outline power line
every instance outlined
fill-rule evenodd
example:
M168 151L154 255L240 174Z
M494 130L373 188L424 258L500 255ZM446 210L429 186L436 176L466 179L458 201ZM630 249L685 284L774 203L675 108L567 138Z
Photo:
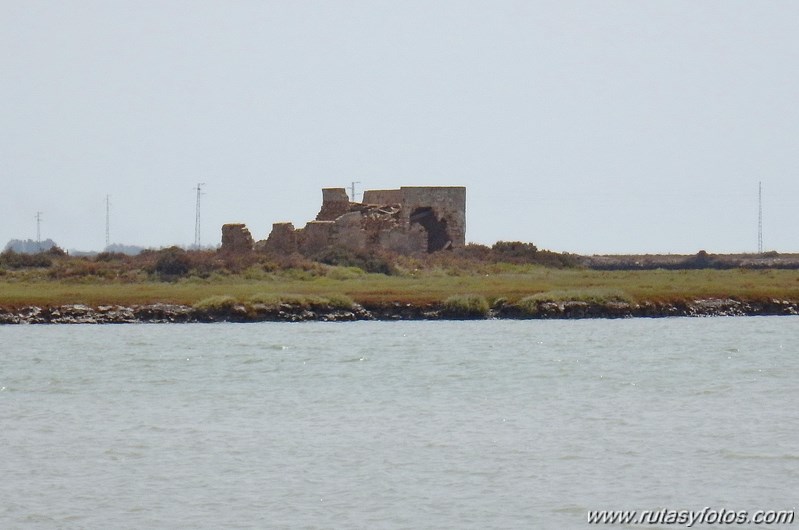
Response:
M195 227L195 237L194 248L199 249L201 245L201 205L202 187L206 183L198 183L195 189L196 193L196 204Z

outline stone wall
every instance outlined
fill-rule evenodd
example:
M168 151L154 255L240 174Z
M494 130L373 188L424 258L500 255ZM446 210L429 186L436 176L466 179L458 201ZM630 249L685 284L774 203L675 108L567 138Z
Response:
M412 224L420 223L429 235L428 248L429 252L451 248L460 248L465 246L466 202L466 187L402 187L403 200L402 204L403 222L410 230Z
M275 223L267 240L258 242L256 248L260 251L288 254L298 251L306 255L312 255L330 246L340 246L356 250L371 250L384 249L407 254L438 251L463 247L465 243L466 205L466 189L462 187L403 187L393 190L365 190L363 203L350 202L344 188L327 188L322 190L322 206L314 221L308 222L304 228L297 229L290 223ZM252 249L252 244L226 243L223 229L223 251L241 247ZM244 225L226 225L240 231L245 230ZM236 231L230 227L231 234Z
M289 222L273 223L272 230L267 239L262 247L265 251L283 254L291 254L298 251L297 233L293 224Z
M401 204L403 201L403 193L401 189L397 189L393 190L364 190L362 202L366 204L386 205L395 204Z
M344 188L326 188L322 190L323 196L322 208L316 217L316 221L333 221L338 217L348 212L350 208L350 202L348 197Z
M298 236L298 243L300 252L306 255L310 255L318 252L328 246L335 243L334 235L335 221L309 221Z
M249 231L244 224L237 223L235 224L226 224L222 226L222 238L221 251L237 253L249 252L253 250L254 241Z

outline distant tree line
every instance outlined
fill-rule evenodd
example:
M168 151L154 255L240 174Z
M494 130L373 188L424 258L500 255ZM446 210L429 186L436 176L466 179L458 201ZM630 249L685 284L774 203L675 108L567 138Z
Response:
M21 254L34 254L48 251L58 245L51 239L47 239L39 242L29 239L25 240L13 239L5 245L4 251L12 251Z

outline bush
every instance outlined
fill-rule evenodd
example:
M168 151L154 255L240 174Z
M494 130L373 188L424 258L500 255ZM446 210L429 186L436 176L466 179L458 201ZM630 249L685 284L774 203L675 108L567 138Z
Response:
M102 262L123 261L127 260L128 256L122 253L114 252L101 252L95 256L94 261L97 262Z
M515 305L523 314L528 315L534 315L538 313L538 308L539 304L543 301L539 296L534 295L525 297L519 300Z
M70 260L61 260L48 270L48 276L53 279L67 279L88 278L93 277L93 279L105 278L109 279L114 278L117 274L116 270L85 258L75 258Z
M51 246L46 252L48 255L56 257L62 257L67 256L67 252L63 250L63 249L56 245Z
M445 315L458 318L485 318L488 314L490 309L488 301L485 297L478 295L455 295L445 299L443 311Z
M481 261L491 261L492 257L492 249L486 245L474 243L468 243L463 248L456 251L457 254L468 260Z
M11 269L34 268L48 268L53 264L52 259L44 252L33 254L18 253L8 249L0 254L0 266Z
M259 293L254 295L249 299L250 303L263 305L270 309L277 309L281 305L285 304L295 308L317 310L329 310L333 309L350 310L355 306L355 302L348 296L341 294L333 294L324 296L306 295Z
M598 288L593 289L553 291L548 291L534 294L520 299L515 305L524 313L530 315L537 314L540 303L553 302L571 302L573 301L597 304L603 304L617 302L624 302L629 303L632 301L631 297L624 292L619 290Z
M529 261L527 262L534 261L538 253L538 249L534 244L515 241L514 242L498 241L492 247L493 253L499 258L509 258L514 260Z
M355 267L333 267L327 271L327 277L336 280L350 280L362 277L365 273L361 268Z
M187 275L191 267L191 261L185 250L175 247L172 247L158 252L158 256L154 266L154 272L159 275L162 279L173 279Z
M204 299L192 305L194 309L211 313L220 313L229 312L238 303L236 299L229 295L216 295Z
M351 310L355 306L355 302L349 297L345 295L341 294L331 294L324 297L326 301L327 306L331 309Z
M354 250L340 246L329 246L310 258L314 260L329 265L344 267L356 267L366 272L390 275L395 273L393 259L387 254L374 251L366 251Z
M266 306L270 308L277 308L283 301L283 296L270 293L256 293L249 298L249 302L252 304L261 304Z

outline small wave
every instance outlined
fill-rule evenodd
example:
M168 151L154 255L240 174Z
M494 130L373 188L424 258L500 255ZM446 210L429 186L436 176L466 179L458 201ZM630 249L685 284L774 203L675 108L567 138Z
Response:
M246 359L241 363L246 365L253 364L257 364L261 363L265 361L266 360L262 358L253 357Z
M588 509L587 507L572 504L553 508L552 512L565 514L570 515L578 515L583 516L587 513Z
M585 457L578 455L563 455L557 458L559 459L557 460L566 461L582 460L586 458Z
M737 452L726 450L722 450L720 455L724 458L736 460L799 460L799 455L789 454L777 455L773 455Z

